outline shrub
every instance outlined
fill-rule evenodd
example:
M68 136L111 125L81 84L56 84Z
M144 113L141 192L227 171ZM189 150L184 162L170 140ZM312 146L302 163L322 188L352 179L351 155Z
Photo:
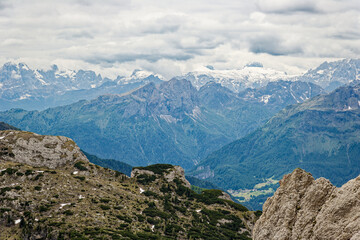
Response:
M174 167L170 164L156 164L145 167L136 167L132 169L146 170L154 172L156 174L160 175L164 173L168 173L168 170L173 168Z
M3 187L5 188L0 188L0 195L3 195L5 192L10 191L13 189L10 187Z
M81 171L87 171L88 170L84 165L83 167L84 162L79 161L75 163L74 166L76 168Z
M39 207L39 211L41 212L45 212L49 210L49 207L47 206L42 205Z
M64 210L64 214L68 216L75 214L70 210L66 210L65 212Z
M75 176L73 177L82 181L86 180L85 179L85 176Z
M108 210L111 208L109 206L105 205L100 205L99 207L103 210Z
M18 170L17 169L7 168L7 169L1 172L1 176L7 173L9 175L11 175L17 172Z
M41 173L39 174L33 178L34 181L38 180L42 177L45 176Z
M156 176L152 175L144 174L142 174L138 176L137 177L136 181L141 184L145 185L150 183L156 180Z
M33 171L31 170L26 170L25 175L28 176L33 174Z
M131 223L132 221L132 219L126 216L121 215L117 215L116 217L121 220L126 221L124 222Z

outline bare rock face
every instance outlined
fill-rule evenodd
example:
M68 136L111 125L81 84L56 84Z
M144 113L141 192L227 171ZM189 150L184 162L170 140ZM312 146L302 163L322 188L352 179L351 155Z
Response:
M51 136L39 135L34 133L21 131L8 130L6 131L0 131L0 161L3 160L27 164L36 167L47 167L53 169L69 163L74 163L79 160L88 162L87 158L84 155L74 141L66 137L60 136Z
M321 178L314 180L311 174L299 169L295 169L292 173L285 176L280 182L280 186L272 197L267 200L263 207L263 214L256 223L253 232L253 239L257 240L272 239L276 240L307 239L328 240L335 239L339 240L344 239L350 240L360 239L360 176L348 182L340 188L334 187L328 180Z
M184 169L182 167L178 166L174 166L172 170L167 173L164 174L165 179L169 182L170 182L177 178L181 180L184 184L186 187L191 188L191 187L190 183L186 180L185 175Z

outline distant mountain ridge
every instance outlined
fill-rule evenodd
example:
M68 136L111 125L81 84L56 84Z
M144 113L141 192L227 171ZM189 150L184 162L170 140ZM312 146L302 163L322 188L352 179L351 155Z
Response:
M165 80L161 75L147 71L136 69L129 77L119 76L115 79L104 78L100 75L92 71L82 70L61 70L54 64L50 70L32 70L24 63L13 63L9 62L4 64L0 69L0 110L8 110L12 108L21 108L29 110L42 110L51 107L55 107L70 104L82 100L89 100L105 94L121 94L145 85L151 82L158 84ZM296 81L311 82L321 86L327 91L331 91L338 87L360 79L359 69L360 63L360 59L346 59L333 62L325 62L315 69L298 76L291 76L283 72L272 69L266 68L260 63L250 63L239 69L221 70L216 69L212 66L208 66L196 71L190 72L177 77L179 79L186 79L190 81L197 90L209 82L216 82L236 93L243 91L249 88L260 88L265 87L268 83L275 82L282 80L287 81Z
M0 131L7 130L19 130L19 129L4 122L0 122Z
M210 82L197 91L188 80L173 79L156 86L153 82L123 95L104 95L90 101L82 101L66 106L48 109L44 111L27 111L16 109L0 113L0 120L6 121L26 130L47 134L68 136L76 140L82 149L90 154L94 154L102 158L119 160L134 166L162 163L178 164L187 169L191 168L202 158L224 145L256 129L277 112L289 104L295 103L299 100L288 96L305 96L312 97L323 92L321 88L315 85L301 82L286 82L282 81L272 84L270 88L265 87L254 93L254 99L249 96L235 93L217 83ZM266 95L269 100L268 102L261 101L261 94ZM287 101L278 101L282 99Z
M240 69L222 70L217 70L211 67L207 67L197 71L190 72L186 74L176 77L182 79L186 79L190 81L198 90L207 83L212 81L218 83L227 88L235 92L239 92L244 90L247 88L256 88L265 87L269 82L281 80L288 80L292 76L288 76L285 72L277 71L272 69L266 68L265 69L261 63L253 63L247 65Z
M304 75L294 78L297 80L309 82L312 82L320 86L326 90L331 91L343 85L346 85L354 81L360 80L360 59L346 59L332 62L325 62L316 68L308 70Z
M108 78L104 78L100 75L92 71L77 70L79 71L69 70L61 70L54 64L50 70L32 70L26 64L22 63L15 64L10 62L3 65L0 69L0 110L7 110L11 108L42 109L73 103L82 99L89 100L103 94L109 94L113 93L118 94L123 93L144 85L150 82L160 83L163 79L160 75L151 73L146 71L135 70L131 76L127 77L118 77L114 80Z
M360 141L358 137L360 133L360 85L340 87L329 94L317 96L300 104L296 104L286 108L273 117L262 127L250 134L225 146L211 154L202 162L192 174L197 177L207 180L227 190L252 189L257 184L264 183L263 187L271 183L271 179L279 179L285 174L291 172L294 168L300 167L310 172L316 177L325 177L338 186L360 174Z

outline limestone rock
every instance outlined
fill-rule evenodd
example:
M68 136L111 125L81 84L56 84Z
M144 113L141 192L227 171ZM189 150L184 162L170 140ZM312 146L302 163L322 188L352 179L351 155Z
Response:
M310 174L300 169L295 169L292 173L285 176L280 182L280 186L272 197L267 200L263 207L263 214L256 223L253 232L253 239L257 240L272 239L280 240L301 239L315 239L319 240L344 239L360 239L360 176L350 181L339 188L334 187L328 180L321 178L315 180Z
M84 155L74 141L66 137L60 136L51 136L39 135L34 133L21 131L9 130L5 131L0 131L0 161L3 160L27 164L36 167L47 167L53 169L68 163L74 163L80 160L83 161L88 162L87 158Z
M155 174L158 175L162 175L164 179L168 182L173 182L175 178L181 180L186 187L191 188L191 184L187 181L185 177L185 173L183 168L179 166L175 166L168 164L157 164L146 167L134 167L131 173L131 178L136 178L139 176L145 175L149 175L150 176ZM159 177L158 180L160 179Z
M176 178L180 179L184 184L186 187L191 188L191 187L190 183L186 180L185 175L184 169L182 167L178 166L174 166L172 170L167 173L164 174L165 179L169 182L173 181Z

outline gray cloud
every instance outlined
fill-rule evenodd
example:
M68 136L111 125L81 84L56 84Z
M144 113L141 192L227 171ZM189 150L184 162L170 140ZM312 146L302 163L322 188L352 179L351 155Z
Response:
M265 67L271 67L290 72L298 72L330 58L343 58L356 57L360 48L360 36L356 30L360 28L358 0L281 0L219 1L213 0L183 1L169 0L165 1L119 0L88 1L82 0L47 1L39 0L0 0L0 64L10 60L26 61L30 66L46 67L56 63L61 67L94 69L106 76L131 71L136 68L143 68L147 70L155 70L167 76L193 70L201 66L212 65L216 68L237 68L249 62L262 62Z
M250 41L250 51L257 54L260 53L266 53L274 56L287 55L294 54L298 54L303 52L301 46L292 44L288 44L278 37L274 36L265 35L261 35L254 38Z
M256 4L259 10L265 12L270 13L287 14L295 12L315 13L319 13L322 11L316 6L316 1L308 0L275 0L277 1L271 0L258 0Z
M92 64L100 64L107 63L105 64L119 63L132 62L138 60L145 60L151 63L153 63L163 59L181 61L185 61L190 59L194 57L193 56L188 54L180 54L176 55L164 54L155 53L149 54L139 54L133 53L135 54L117 54L109 56L96 56L84 57L83 60Z

